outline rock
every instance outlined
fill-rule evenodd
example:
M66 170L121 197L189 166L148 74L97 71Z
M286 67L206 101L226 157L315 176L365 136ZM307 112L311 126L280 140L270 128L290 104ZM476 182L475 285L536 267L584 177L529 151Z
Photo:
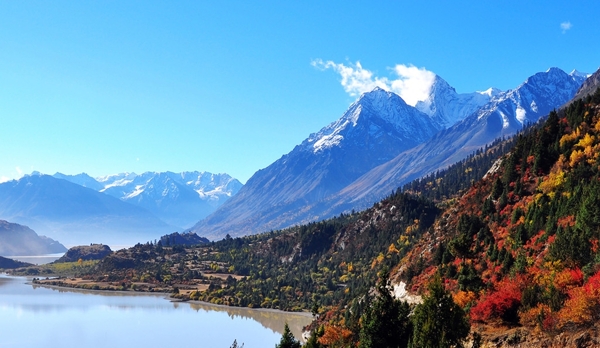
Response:
M98 244L92 244L88 246L78 246L70 248L62 257L55 261L55 263L68 262L76 262L80 259L85 261L90 260L100 260L109 255L113 252L108 245Z

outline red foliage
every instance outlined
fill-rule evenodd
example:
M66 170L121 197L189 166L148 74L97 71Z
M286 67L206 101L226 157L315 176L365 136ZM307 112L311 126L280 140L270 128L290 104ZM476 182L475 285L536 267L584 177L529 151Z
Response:
M563 217L558 219L557 224L559 226L563 228L576 226L575 225L576 221L575 220L575 216L573 215L568 215L570 216Z
M494 319L500 319L511 322L517 320L517 311L521 304L521 294L522 294L518 280L504 280L497 284L496 291L484 295L476 305L471 308L470 314L473 321L486 321Z

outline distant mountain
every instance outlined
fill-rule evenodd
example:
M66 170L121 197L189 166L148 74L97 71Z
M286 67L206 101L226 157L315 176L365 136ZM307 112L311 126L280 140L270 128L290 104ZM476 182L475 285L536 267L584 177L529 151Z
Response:
M23 267L33 266L33 264L23 262L14 260L9 258L1 257L0 255L0 269L13 269Z
M47 175L33 175L0 184L0 218L28 225L40 233L59 240L68 245L78 245L99 242L107 244L125 245L148 241L166 233L176 230L176 228L167 224L146 210L89 188Z
M213 212L228 199L237 193L243 185L236 179L226 174L216 174L195 171L178 173L168 172L146 172L140 175L133 173L124 173L97 178L93 178L86 174L70 175L56 173L54 177L64 179L109 195L147 210L169 224L181 228L186 228Z
M213 239L221 238L227 233L234 235L251 234L327 218L352 209L362 209L386 196L406 182L455 163L474 151L497 138L514 134L526 124L534 122L571 99L585 78L585 74L573 73L569 75L556 67L547 71L533 75L517 88L504 92L492 88L487 91L460 95L441 78L436 78L428 98L414 108L407 105L395 94L378 90L364 94L340 119L309 138L291 152L265 169L258 171L238 194L214 213L194 226L191 230ZM460 120L448 129L442 128L455 120ZM387 127L376 127L377 122L385 122ZM431 131L441 130L432 136ZM390 118L390 110L396 111ZM390 142L400 146L389 146Z
M32 230L26 226L21 225L3 220L0 220L0 255L5 256L33 256L65 252L67 249L60 243L44 236L39 236Z
M431 117L408 105L398 95L377 88L371 92L363 94L339 119L309 137L287 154L266 168L256 172L239 192L216 211L191 229L208 238L217 238L229 233L234 236L283 227L282 221L289 212L299 210L338 191L371 169L390 160L398 154L427 140L440 129L439 123L434 121Z

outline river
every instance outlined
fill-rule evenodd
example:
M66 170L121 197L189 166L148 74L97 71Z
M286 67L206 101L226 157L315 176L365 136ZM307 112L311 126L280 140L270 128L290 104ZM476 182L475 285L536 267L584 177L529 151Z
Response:
M40 287L31 285L28 278L0 275L0 347L128 347L185 347L230 348L234 340L246 348L262 347L273 348L279 341L286 321L294 335L300 337L302 327L310 323L311 318L305 315L273 311L216 306L200 303L183 303L171 302L162 295L109 292L98 292Z

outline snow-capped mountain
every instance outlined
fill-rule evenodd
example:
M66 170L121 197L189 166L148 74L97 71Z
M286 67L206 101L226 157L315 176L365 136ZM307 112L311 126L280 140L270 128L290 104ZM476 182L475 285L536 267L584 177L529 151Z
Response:
M600 68L596 72L590 75L581 73L575 70L570 74L582 77L588 76L587 78L581 86L574 98L574 99L578 99L586 97L586 96L594 93L600 86Z
M27 225L39 233L57 240L69 246L100 242L115 245L132 245L139 242L145 242L174 231L175 227L169 225L146 210L89 188L50 176L35 173L16 180L0 183L0 219Z
M322 212L312 211L312 215L325 216L350 209L361 209L381 199L405 183L449 166L465 158L473 152L500 137L514 135L526 124L536 122L553 110L563 105L573 97L581 85L586 74L568 74L558 68L552 68L547 71L533 75L515 89L499 93L491 99L489 103L448 129L440 132L423 144L402 153L392 160L370 171L335 195L328 198L326 207L314 208Z
M188 227L209 214L238 191L243 186L239 181L226 174L216 174L195 171L178 173L168 172L146 172L141 174L129 173L123 173L96 178L92 178L86 174L79 174L74 176L57 173L54 176L91 188L124 201L146 209L169 224L183 228Z
M360 176L376 166L390 160L398 154L423 142L436 133L439 129L429 116L408 105L396 94L377 88L371 92L363 94L339 119L310 136L290 152L266 168L259 171L253 175L239 193L208 217L191 229L199 234L211 238L217 238L226 234L239 235L281 227L281 219L285 220L287 214L325 198L341 189Z
M428 115L438 124L440 129L448 128L485 105L494 97L502 92L495 88L490 88L486 91L460 94L444 80L440 77L436 75L428 96L425 100L417 102L415 106L418 110Z
M240 191L237 195L191 229L199 234L214 239L223 237L226 233L237 235L256 233L321 219L354 209L361 209L381 199L406 182L450 165L497 138L513 134L529 122L534 122L571 99L581 84L585 74L567 74L553 67L546 72L533 75L517 88L504 92L492 88L484 92L459 94L442 79L437 77L428 98L414 108L407 105L395 94L378 89L364 95L352 105L340 119L312 135L292 151L266 168L257 172ZM446 129L455 120L459 121Z

